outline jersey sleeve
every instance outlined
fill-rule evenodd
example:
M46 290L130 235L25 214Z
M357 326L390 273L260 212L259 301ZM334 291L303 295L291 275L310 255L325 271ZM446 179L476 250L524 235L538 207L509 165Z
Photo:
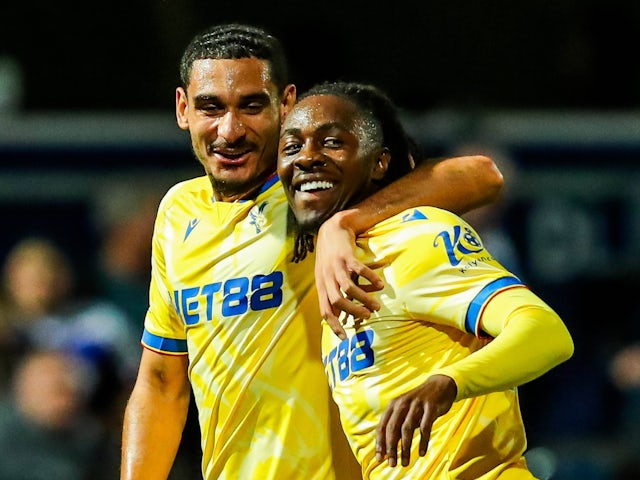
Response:
M541 299L528 289L513 289L496 296L488 303L481 320L484 328L495 338L481 349L461 360L434 372L434 374L444 374L454 379L458 389L456 400L516 387L535 379L572 356L574 347L572 339L565 325L555 311Z
M184 325L175 308L171 296L172 289L167 280L166 261L163 245L168 241L167 237L172 234L167 225L166 216L171 200L170 192L163 200L160 205L154 229L152 244L152 269L149 293L149 308L145 317L144 330L141 342L143 346L159 353L178 355L187 354L187 346Z
M504 268L486 249L477 233L461 218L450 212L434 208L415 209L411 215L405 215L395 234L390 236L393 255L385 272L386 279L396 287L394 294L403 301L402 308L412 318L453 327L478 336L487 336L480 322L484 309L493 297L506 290L525 287L519 279Z
M450 365L434 370L431 374L444 374L454 379L458 389L457 400L516 387L536 378L570 357L573 352L573 343L570 335L557 313L500 264L484 247L480 238L470 225L453 213L434 208L422 208L405 215L401 223L389 224L389 228L395 228L388 240L386 279L395 286L392 295L402 300L405 311L411 318L430 323L453 327L491 340L480 348Z

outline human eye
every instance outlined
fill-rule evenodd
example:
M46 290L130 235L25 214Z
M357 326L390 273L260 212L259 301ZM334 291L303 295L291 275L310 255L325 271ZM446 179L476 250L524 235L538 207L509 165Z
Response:
M264 95L257 95L248 97L244 100L241 106L242 109L245 113L254 115L262 112L269 104L269 98Z
M221 115L225 110L225 106L220 102L213 100L207 100L198 103L197 108L202 112L208 115L214 116Z
M286 156L294 155L299 152L301 148L301 144L298 140L294 139L285 139L281 144L281 153Z
M254 101L249 103L243 107L243 109L246 113L251 114L258 114L262 112L264 110L265 106L263 103Z
M327 148L333 149L337 149L343 147L344 143L339 137L333 136L329 136L324 138L323 142L323 146Z

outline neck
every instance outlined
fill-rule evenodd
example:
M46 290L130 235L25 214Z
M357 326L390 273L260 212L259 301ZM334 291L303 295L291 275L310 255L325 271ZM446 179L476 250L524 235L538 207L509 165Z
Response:
M347 203L344 209L349 209L354 207L373 195L381 189L371 181L368 186L364 187L357 193L352 196Z
M245 187L242 191L232 190L230 189L228 184L219 181L215 179L210 175L209 176L213 189L213 197L215 201L225 202L230 203L252 199L258 195L266 183L277 176L276 172L272 172L265 178L259 180L250 187L245 185Z

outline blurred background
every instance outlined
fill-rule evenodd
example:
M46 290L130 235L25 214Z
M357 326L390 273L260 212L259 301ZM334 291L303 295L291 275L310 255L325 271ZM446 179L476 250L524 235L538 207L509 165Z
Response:
M199 0L114 0L103 3L35 0L0 4L0 257L3 302L0 314L0 447L6 454L0 464L0 480L52 478L116 478L121 411L135 375L147 290L151 228L159 198L172 183L201 173L185 133L175 125L174 98L180 55L193 35L213 23L237 21L261 24L282 40L290 57L292 80L302 89L327 78L366 81L382 86L401 108L408 129L431 156L487 152L503 170L507 185L500 203L467 216L497 258L519 275L561 314L574 336L577 352L569 362L519 390L529 439L528 462L541 479L640 479L640 308L636 298L640 285L640 63L635 56L640 40L640 1L608 0L395 2L376 6L371 2L206 2ZM199 469L197 427L190 425L173 477L195 478ZM53 348L70 355L76 368L63 367L69 359L38 356L40 350ZM44 384L34 374L47 371L60 381L38 391L27 386ZM11 453L32 451L31 458ZM54 411L37 411L46 404Z

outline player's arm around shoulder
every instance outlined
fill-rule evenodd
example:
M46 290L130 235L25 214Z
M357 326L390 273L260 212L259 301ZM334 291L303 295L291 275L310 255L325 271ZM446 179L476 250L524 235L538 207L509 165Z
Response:
M498 199L504 184L503 176L492 158L482 155L469 155L422 162L410 173L390 184L353 207L336 213L321 226L317 235L315 275L321 315L340 338L345 338L344 331L337 318L343 310L357 318L366 318L379 309L379 304L370 293L381 290L383 286L381 279L373 270L359 261L355 255L355 238L378 223L393 216L406 209L423 205L433 205L461 215L477 207L493 203ZM359 282L362 278L368 286L364 289Z
M504 177L493 159L485 155L467 155L429 160L418 166L415 171L406 176L410 179L410 175L415 174L417 186L427 192L421 194L427 196L420 205L431 205L448 210L460 215L479 207L491 204L498 200L504 186ZM419 198L419 193L415 192L415 196Z
M188 359L186 355L166 355L144 348L137 379L125 411L122 440L121 480L166 480L171 470L185 424L190 400L190 386L187 374Z

